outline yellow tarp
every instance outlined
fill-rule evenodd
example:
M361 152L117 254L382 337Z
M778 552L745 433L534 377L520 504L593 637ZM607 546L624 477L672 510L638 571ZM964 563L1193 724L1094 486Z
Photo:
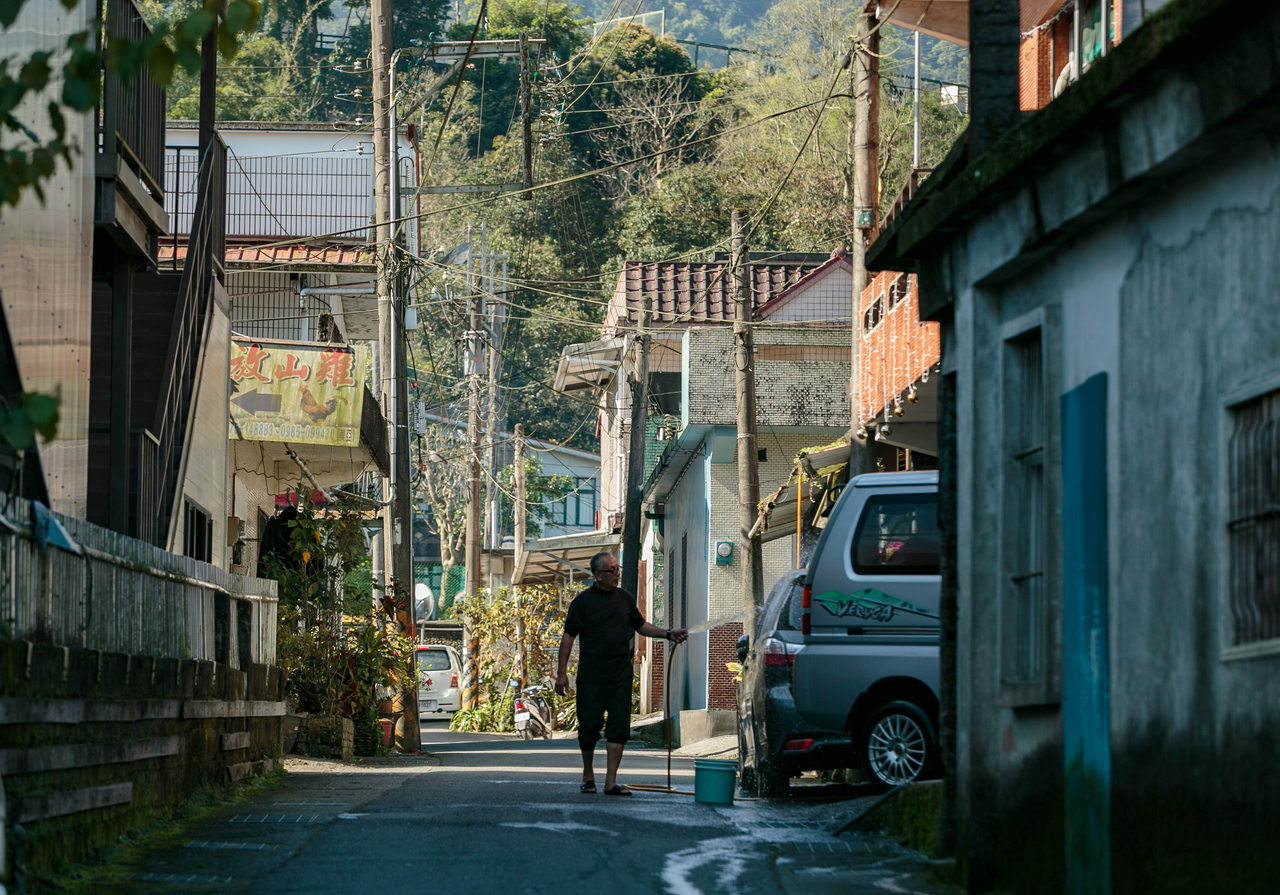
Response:
M339 446L358 444L365 382L369 364L368 347L234 339L231 354L230 439L319 444Z

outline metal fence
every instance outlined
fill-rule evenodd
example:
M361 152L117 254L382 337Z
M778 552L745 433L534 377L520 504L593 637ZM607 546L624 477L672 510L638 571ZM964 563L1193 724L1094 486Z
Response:
M158 189L163 178L164 149L165 91L154 82L146 65L126 81L108 71L104 74L105 88L101 108L101 129L104 153L121 153L131 160L150 187ZM108 0L105 29L112 39L145 43L151 36L151 30L133 0Z
M364 243L368 238L368 229L373 209L373 167L371 155L330 158L294 157L243 157L230 154L227 166L227 202L226 233L234 240L305 238L325 234L326 242ZM190 233L197 171L194 148L169 146L166 150L166 209L171 217L174 235Z
M184 474L188 448L187 423L195 408L195 397L214 293L225 255L226 145L215 132L210 139L200 165L197 196L180 283L156 416L151 430L157 440L154 468L139 470L140 481L147 476L155 476L155 499L150 506L139 505L139 532L153 525L157 543L167 538L174 519L179 485Z
M273 581L231 574L209 564L180 556L79 519L53 514L80 553L50 544L42 551L35 538L31 503L12 497L0 522L0 622L6 636L24 640L143 656L222 661L237 667L244 652L237 640L237 606L247 604L253 617L248 655L253 664L274 664L276 659L277 584Z

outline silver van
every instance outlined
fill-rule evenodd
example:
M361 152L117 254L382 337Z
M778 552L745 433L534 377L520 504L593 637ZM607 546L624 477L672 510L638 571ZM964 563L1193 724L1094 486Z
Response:
M814 727L850 733L869 781L881 789L904 784L938 771L940 539L937 523L937 472L871 473L851 479L833 509L811 559L802 597L802 631L805 648L794 660L793 693L797 712Z

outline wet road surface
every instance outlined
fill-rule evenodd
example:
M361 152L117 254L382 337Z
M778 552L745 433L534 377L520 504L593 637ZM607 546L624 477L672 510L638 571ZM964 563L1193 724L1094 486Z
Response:
M856 802L811 798L736 802L731 808L697 805L690 795L636 792L630 799L578 792L581 765L575 740L519 741L507 736L450 733L442 722L424 723L424 755L369 759L356 763L290 758L285 782L223 807L185 831L179 843L150 852L128 869L129 878L93 887L94 891L178 893L361 893L408 886L430 893L555 893L709 895L716 893L942 893L946 889L928 881L929 865L916 854L877 834L847 833L838 839L828 832L858 807ZM666 750L631 743L618 778L625 783L665 785ZM693 762L679 757L671 762L674 787L693 791ZM597 781L603 781L603 751L597 753Z

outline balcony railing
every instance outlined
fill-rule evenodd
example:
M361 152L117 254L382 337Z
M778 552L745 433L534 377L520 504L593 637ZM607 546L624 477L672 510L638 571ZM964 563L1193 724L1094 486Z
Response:
M105 75L100 125L102 153L122 155L157 198L162 199L164 172L164 130L166 106L165 91L151 79L148 68L144 66L131 80L125 81L109 72ZM132 0L108 0L105 27L108 38L142 42L151 36L151 30Z
M373 169L371 156L327 158L291 157L242 157L231 155L227 166L227 200L226 233L236 243L296 238L302 241L323 233L326 242L362 244L368 240L368 227L373 208ZM191 231L198 165L196 147L171 146L166 148L166 209L171 216L174 238L179 240Z
M174 505L185 470L188 422L194 409L194 401L215 280L221 276L225 247L226 146L216 133L211 135L198 172L198 184L186 254L179 287L155 422L151 429L159 443L153 454L155 469L140 469L139 482L152 475L155 483L154 500L150 507L140 506L139 531L155 531L157 544L164 542L170 529ZM140 453L141 461L149 452Z
M882 231L888 228L892 221L902 210L913 197L918 190L920 185L932 172L933 168L913 168L893 204L887 212L879 227Z
M0 620L10 638L140 656L220 661L244 669L249 664L276 664L277 582L226 573L212 565L176 555L77 518L48 514L71 538L70 550L52 543L43 547L36 539L31 504L19 498L9 498L0 527ZM242 627L235 622L244 611L251 613L248 643L240 642Z

